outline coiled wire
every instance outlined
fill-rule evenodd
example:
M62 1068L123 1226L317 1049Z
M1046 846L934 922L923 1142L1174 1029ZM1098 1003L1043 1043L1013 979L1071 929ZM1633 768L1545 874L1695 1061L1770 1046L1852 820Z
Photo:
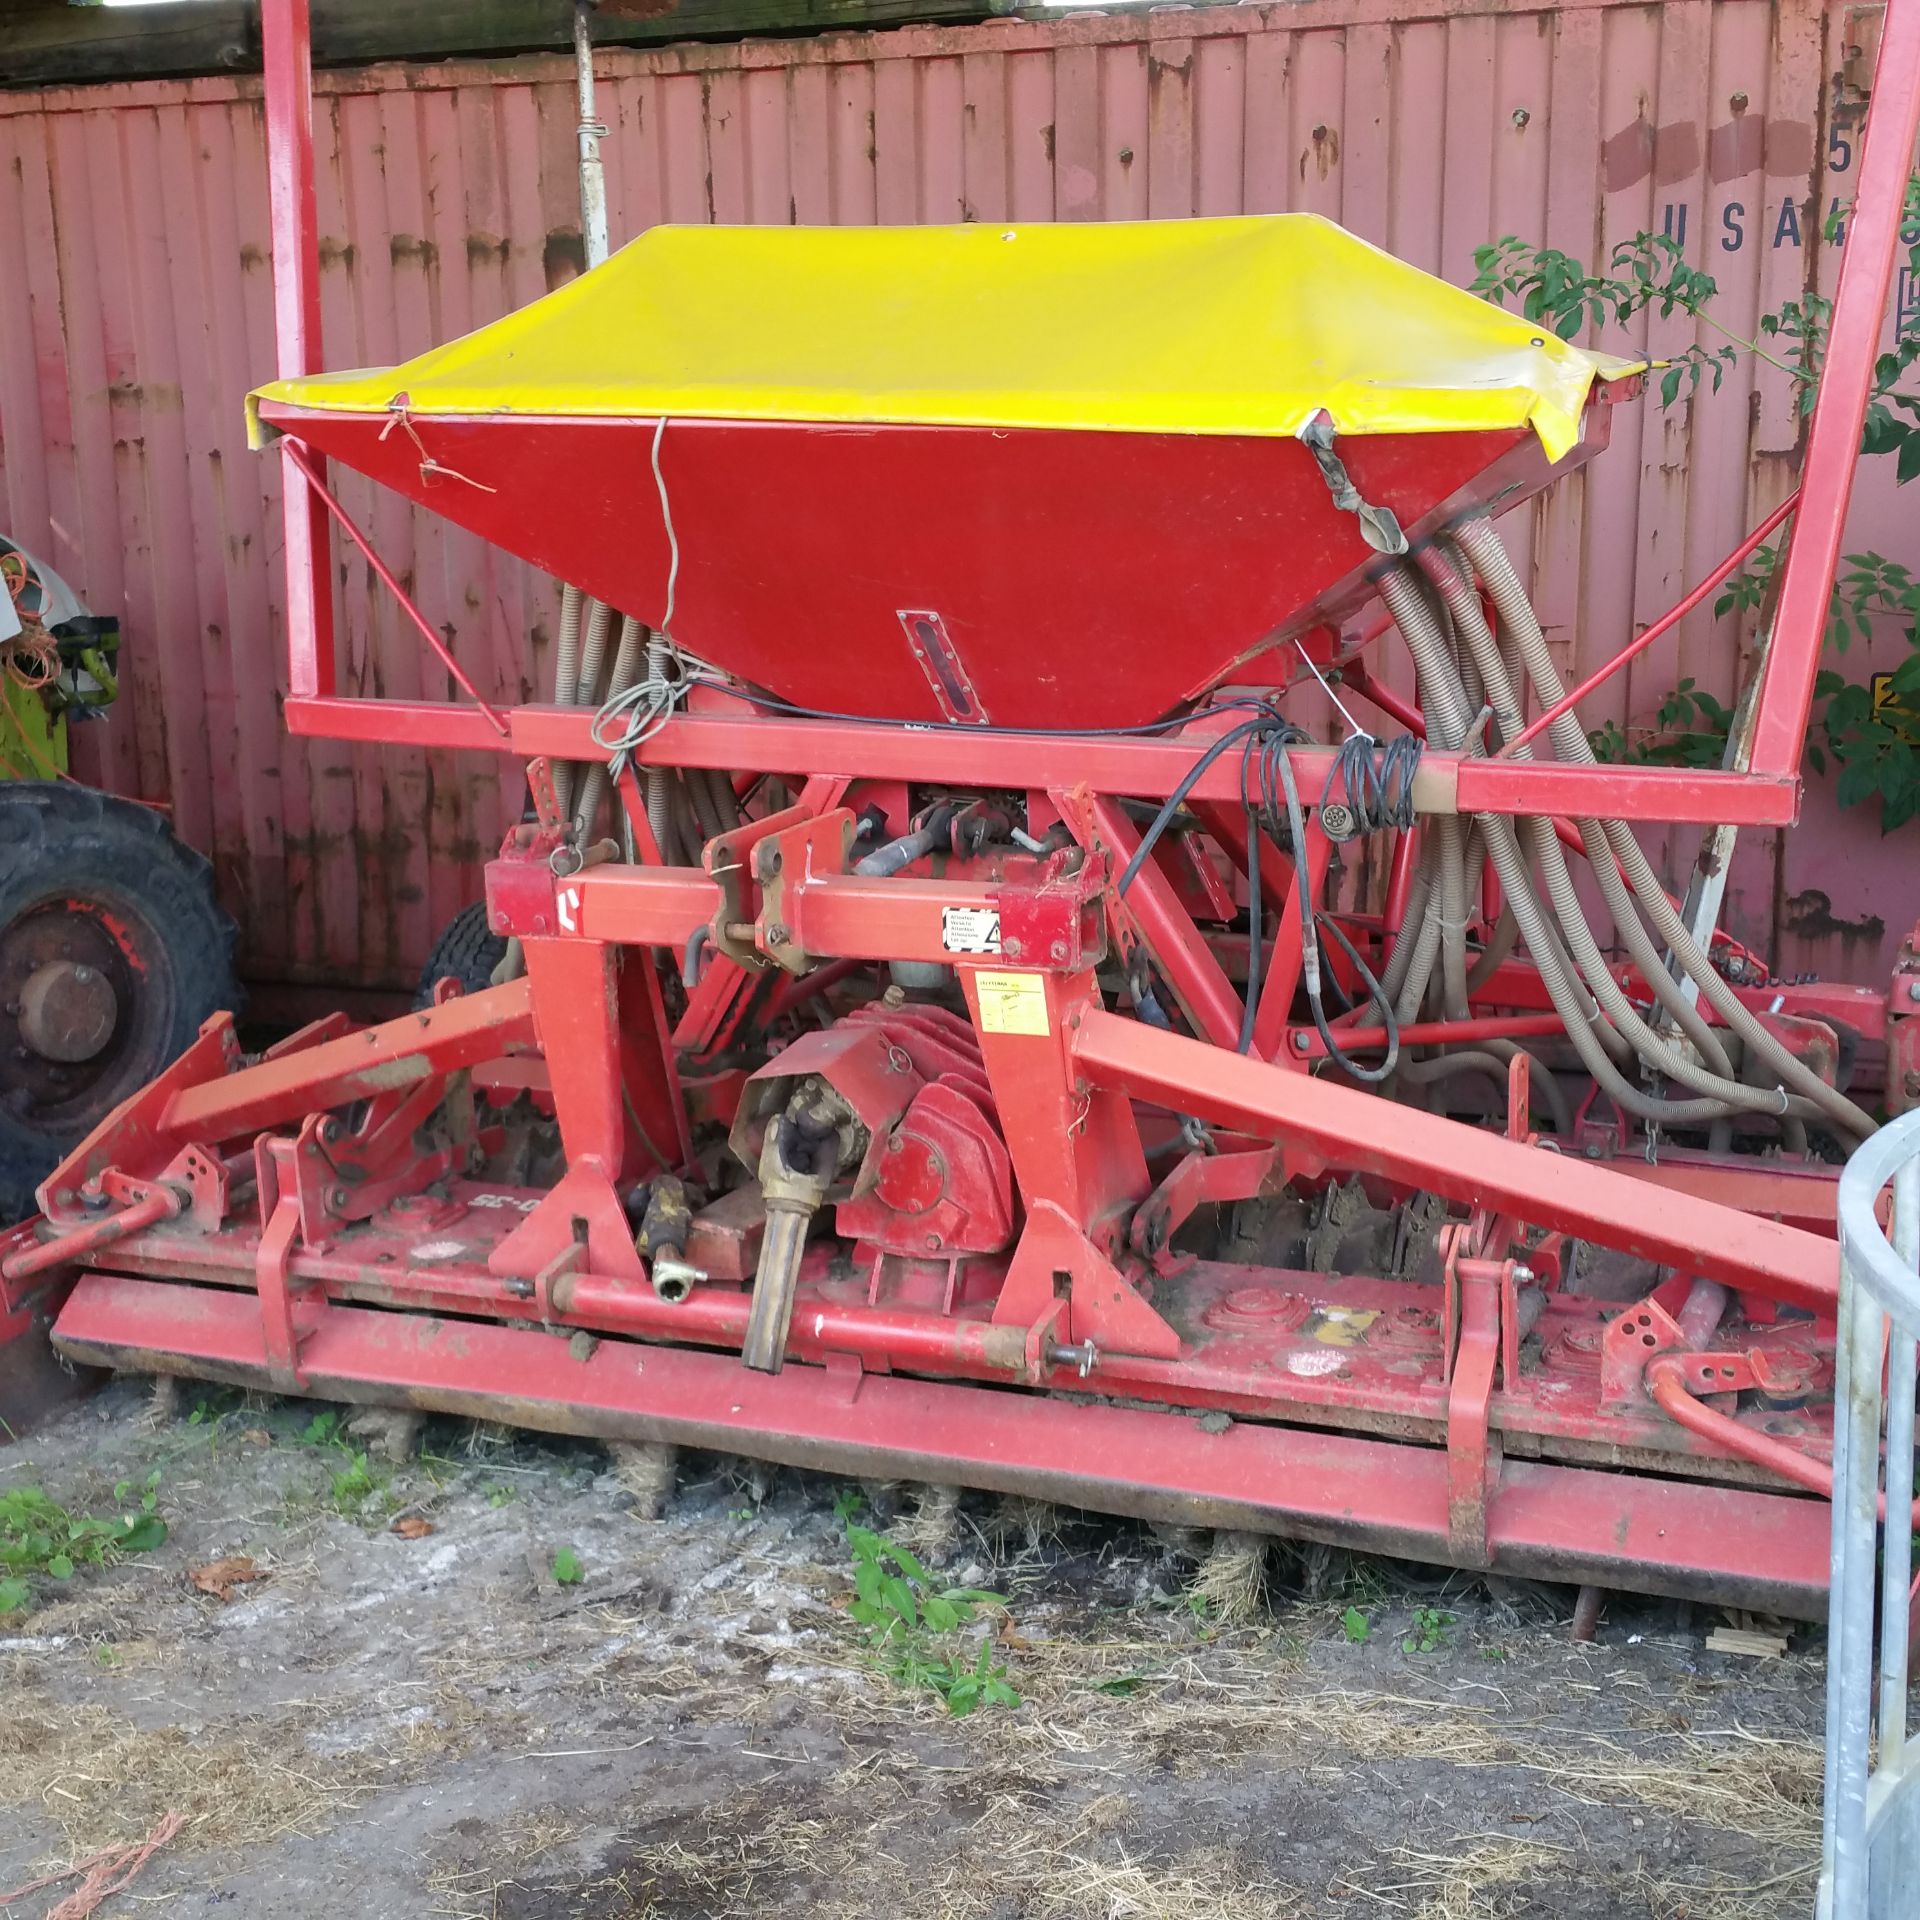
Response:
M1389 828L1406 832L1415 822L1413 781L1423 755L1423 742L1409 733L1384 742L1364 732L1354 732L1340 745L1321 797L1321 824L1329 839L1341 844Z

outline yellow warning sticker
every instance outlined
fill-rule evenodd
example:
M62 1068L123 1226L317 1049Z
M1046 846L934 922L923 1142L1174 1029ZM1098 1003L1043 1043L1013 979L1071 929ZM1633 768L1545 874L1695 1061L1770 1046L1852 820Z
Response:
M1035 973L983 971L974 973L981 1031L989 1033L1047 1036L1049 1030L1044 977Z
M1352 1348L1362 1344L1370 1327L1381 1316L1377 1310L1363 1310L1324 1305L1310 1315L1302 1329L1322 1345Z

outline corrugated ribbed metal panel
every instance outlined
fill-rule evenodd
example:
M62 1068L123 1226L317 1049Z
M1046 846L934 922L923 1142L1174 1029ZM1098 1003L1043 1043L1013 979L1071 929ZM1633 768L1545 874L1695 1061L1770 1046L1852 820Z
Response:
M1822 276L1817 196L1846 194L1858 112L1832 79L1857 18L1804 0L1679 0L1679 4L1432 5L1417 19L1389 0L1309 0L602 56L611 221L616 243L655 221L824 222L1103 219L1310 208L1456 281L1471 277L1475 245L1511 231L1595 260L1641 229L1671 232L1725 289L1714 311L1736 333ZM182 833L212 853L257 976L379 986L407 981L441 922L469 897L520 796L494 760L291 741L282 732L277 465L245 452L239 397L272 366L263 126L254 83L218 80L0 96L0 446L5 524L126 622L130 685L117 715L81 740L80 766L115 789L171 802ZM321 75L317 135L328 364L397 360L536 297L580 266L570 66L561 60L387 68ZM1695 580L1787 488L1800 423L1788 380L1747 358L1717 396L1623 413L1611 453L1512 526L1554 640L1576 671L1600 662ZM1733 928L1791 965L1874 978L1913 901L1866 812L1840 816L1817 787L1798 834L1744 847L1728 911ZM514 699L545 685L552 588L454 529L346 477L344 497L484 689ZM445 679L351 554L342 561L343 691L446 694ZM1637 725L1682 676L1726 698L1740 671L1740 635L1703 614L1621 676L1586 716ZM1899 548L1891 495L1872 473L1855 544ZM1696 338L1690 320L1655 321L1638 343L1672 353Z

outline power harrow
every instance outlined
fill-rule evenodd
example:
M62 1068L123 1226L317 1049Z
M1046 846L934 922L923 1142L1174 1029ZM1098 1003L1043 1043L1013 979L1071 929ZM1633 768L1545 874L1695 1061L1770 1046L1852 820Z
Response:
M266 0L280 378L249 399L257 439L284 462L294 731L509 754L526 763L528 808L486 873L491 985L444 980L416 1014L366 1029L329 1017L252 1056L224 1015L64 1160L0 1250L6 1310L72 1360L892 1478L1040 1495L1166 1521L1256 1529L1453 1564L1818 1614L1828 1582L1838 1159L1920 1087L1920 955L1909 941L1891 992L1781 981L1716 928L1710 884L1672 899L1636 841L1636 822L1696 824L1722 860L1734 831L1792 823L1808 708L1920 109L1920 0L1891 0L1824 374L1766 645L1724 769L1599 765L1496 521L1606 447L1610 411L1639 378L1304 216L1111 226L842 231L657 229L542 302L394 369L321 374L304 0ZM564 581L551 701L500 709L481 695L331 492L329 461L366 474ZM408 703L343 696L333 673L334 542L361 549L466 697Z

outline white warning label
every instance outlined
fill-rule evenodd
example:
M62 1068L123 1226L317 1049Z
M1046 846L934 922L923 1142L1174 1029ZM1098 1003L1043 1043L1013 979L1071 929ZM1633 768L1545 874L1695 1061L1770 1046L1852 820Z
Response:
M1001 950L999 910L992 908L949 908L942 909L942 945L949 953L998 954Z

